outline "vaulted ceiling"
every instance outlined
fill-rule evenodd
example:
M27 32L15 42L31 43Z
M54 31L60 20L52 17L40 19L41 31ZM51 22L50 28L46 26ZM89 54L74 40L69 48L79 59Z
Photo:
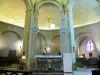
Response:
M100 21L100 6L99 2L98 2L95 0L76 0L76 2L73 9L73 14L75 27L80 26L81 26L93 23Z
M85 25L93 23L100 21L100 7L99 2L98 2L95 0L76 0L76 2L73 8L73 12L74 26L76 27ZM25 9L26 11L25 5L23 1L24 0L0 0L0 21L1 21L9 23L22 27L24 27L25 19ZM43 28L45 28L47 25L47 15L51 15L52 19L52 22L57 25L59 25L56 27L59 27L60 21L59 23L60 14L58 9L52 6L48 6L46 5L40 9L39 12L39 26ZM63 0L57 0L60 2ZM49 12L44 12L47 11ZM36 0L32 0L34 1Z
M25 5L23 1L24 0L0 0L0 21L6 22L9 23L22 27L24 27L25 17Z

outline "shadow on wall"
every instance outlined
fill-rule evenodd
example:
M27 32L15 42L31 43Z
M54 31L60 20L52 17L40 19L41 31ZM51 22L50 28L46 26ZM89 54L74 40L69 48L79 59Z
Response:
M13 31L6 31L2 33L0 37L0 49L2 50L3 49L12 50L16 50L16 55L19 56L21 55L22 42L19 35L15 32Z
M40 33L37 34L37 38L36 41L37 39L36 45L37 55L41 55L43 52L44 48L46 48L47 42L45 38L45 36Z
M53 55L59 55L59 52L61 52L60 49L61 49L60 40L60 35L55 36L53 39L52 39L50 44L51 52Z

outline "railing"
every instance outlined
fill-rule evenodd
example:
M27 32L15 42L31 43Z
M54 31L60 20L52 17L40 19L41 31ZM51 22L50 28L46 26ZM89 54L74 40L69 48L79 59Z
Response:
M32 75L63 75L63 71L44 71L40 70L42 71L34 71L33 70Z
M19 71L7 70L0 70L0 75L64 75L63 72L64 71L43 71L41 70L42 71L39 70L35 71L37 70L29 71Z

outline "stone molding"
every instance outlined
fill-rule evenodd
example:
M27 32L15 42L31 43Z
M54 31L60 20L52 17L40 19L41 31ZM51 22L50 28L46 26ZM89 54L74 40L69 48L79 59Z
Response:
M65 28L61 28L60 30L60 34L63 35L67 35L69 33L69 29Z

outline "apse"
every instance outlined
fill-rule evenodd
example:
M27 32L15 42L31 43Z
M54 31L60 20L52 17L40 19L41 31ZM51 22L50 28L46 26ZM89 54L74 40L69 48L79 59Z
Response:
M41 29L48 30L59 29L60 27L60 11L57 7L57 6L51 3L47 3L43 5L39 10L38 23L38 28Z

